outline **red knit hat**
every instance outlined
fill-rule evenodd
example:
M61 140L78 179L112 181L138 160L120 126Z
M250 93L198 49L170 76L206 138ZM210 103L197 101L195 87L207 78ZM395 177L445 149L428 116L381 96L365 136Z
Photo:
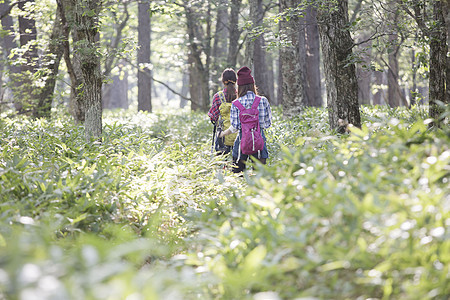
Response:
M237 81L237 85L243 85L250 84L255 82L254 79L251 74L251 70L247 67L245 66L241 68L240 68L237 73L238 78Z

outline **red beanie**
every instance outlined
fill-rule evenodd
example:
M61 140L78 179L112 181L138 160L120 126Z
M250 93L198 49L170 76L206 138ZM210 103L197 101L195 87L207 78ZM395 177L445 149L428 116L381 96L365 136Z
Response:
M243 85L250 84L255 82L254 79L251 74L251 70L247 67L245 66L241 68L240 68L237 73L238 78L237 81L237 85Z

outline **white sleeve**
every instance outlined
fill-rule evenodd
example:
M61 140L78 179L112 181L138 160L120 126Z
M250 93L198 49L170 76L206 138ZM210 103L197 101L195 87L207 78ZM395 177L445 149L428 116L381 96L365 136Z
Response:
M228 129L229 129L231 133L235 133L239 130L237 129L231 125Z

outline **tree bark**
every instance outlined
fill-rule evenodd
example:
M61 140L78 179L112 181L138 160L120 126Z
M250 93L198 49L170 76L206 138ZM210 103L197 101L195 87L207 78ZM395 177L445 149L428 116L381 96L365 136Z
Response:
M151 78L145 74L152 72L149 68L151 51L150 47L151 43L151 29L149 9L150 9L150 4L148 0L141 0L138 5L138 17L139 21L138 32L138 39L139 43L138 54L138 64L139 68L138 73L138 111L145 111L150 112L152 111L151 94Z
M18 7L21 12L19 16L19 25L20 43L21 47L28 47L28 49L21 55L25 62L20 65L20 73L19 77L20 85L20 99L16 98L15 107L19 113L24 113L29 112L32 107L37 104L35 100L36 96L33 92L32 83L33 85L32 76L37 71L38 57L37 48L35 42L36 42L37 34L36 23L31 13L26 10L27 4L34 5L34 1L28 0L18 2Z
M77 29L77 40L74 41L74 50L80 53L80 60L82 75L84 92L85 122L85 136L87 141L92 139L101 141L102 127L102 76L100 66L100 58L98 52L98 44L97 40L98 28L98 19L102 6L102 1L92 0L76 0L75 13L75 22Z
M280 52L281 64L283 100L283 115L287 117L292 117L298 115L302 110L305 105L304 88L304 66L301 62L300 47L300 37L301 21L299 16L295 12L291 15L286 15L281 22L281 34L285 34L287 41L287 45L283 46ZM296 8L300 1L295 0L281 0L280 2L282 11Z
M330 127L340 133L345 133L345 124L352 124L357 127L361 126L360 114L358 100L358 89L355 69L355 65L348 60L352 54L352 48L354 44L347 26L348 22L348 0L342 0L337 3L331 2L326 2L318 12L319 31L324 63L324 67L327 90L327 102Z
M433 18L435 22L435 26L431 28L430 37L430 55L429 92L429 116L435 120L430 126L443 127L443 121L441 117L445 110L444 106L449 104L448 98L446 93L447 69L447 53L448 49L447 40L447 30L445 20L448 11L444 12L444 8L446 8L442 1L435 0L433 3Z
M185 108L183 107L187 106L188 102L187 100L183 98L184 96L186 98L188 97L189 89L189 75L188 71L184 70L183 69L182 80L182 86L181 91L180 93L183 97L179 97L180 99L180 108Z
M61 13L59 5L56 10L56 14L48 48L45 55L42 60L43 61L42 66L47 68L48 73L46 78L44 87L40 91L38 97L39 101L37 106L34 107L33 112L33 116L37 118L42 117L46 118L50 117L52 101L56 84L56 80L58 75L60 62L64 52L64 43L63 45L64 35L61 19Z
M320 44L317 20L317 8L310 4L306 9L305 19L306 25L306 36L305 40L306 50L305 68L306 82L305 92L307 100L307 105L315 107L321 107L323 103L321 91L320 57Z
M398 35L395 29L391 27L391 32L389 35L388 61L388 103L390 107L397 107L401 105L401 99L400 90L398 82L399 71L398 60L398 55L400 48L398 39ZM390 22L396 26L397 18L398 14L395 10L392 14Z
M213 78L218 78L221 74L220 72L227 67L227 55L229 35L229 29L228 31L229 24L228 5L228 1L224 0L218 0L217 15L215 30L213 47L212 54L213 60L214 58Z
M230 25L229 44L227 62L228 67L235 69L237 64L237 57L239 49L239 38L241 34L241 30L240 30L238 25L239 21L240 5L241 7L242 0L231 0L230 21Z
M4 53L3 53L5 57L9 57L11 53L11 50L18 47L18 45L15 41L14 36L15 31L14 28L14 23L13 19L9 13L8 15L1 19L2 30L4 31L4 34L0 40L3 48ZM20 72L20 67L12 63L18 58L15 54L11 59L5 59L7 65L8 73L8 86L12 92L13 98L19 98L17 99L10 99L16 101L17 103L20 98L19 89L21 85L18 79ZM5 14L10 6L10 2L6 0L4 2L0 2L0 12L2 15Z
M211 39L210 24L210 7L208 3L206 22L206 35L204 32L202 25L199 21L200 8L193 5L189 5L188 1L185 1L184 9L185 7L189 45L189 53L188 57L190 80L191 109L194 110L208 111L210 103L209 94L209 76L210 54L211 47L210 46ZM205 56L205 61L201 58Z
M103 109L118 109L116 108L124 109L128 109L129 105L128 100L128 72L120 67L119 70L119 74L112 75L112 82L107 84L103 84L103 104L102 102Z
M69 102L69 112L73 117L76 124L84 123L85 119L85 102L84 97L85 97L80 60L80 56L78 52L74 51L72 59L69 41L70 34L72 34L73 42L79 40L75 17L75 11L77 4L77 0L57 0L57 4L60 10L61 16L61 20L63 31L64 58L71 83L70 86L71 90Z
M265 96L270 102L273 97L273 91L270 90L269 75L266 58L265 42L263 33L258 33L255 35L251 34L252 36L247 40L246 63L253 71L253 74L259 94ZM250 10L250 19L253 25L250 30L254 30L261 27L264 16L264 13L262 5L262 0L249 0Z
M358 82L358 97L360 105L369 105L371 102L371 70L369 70L370 62L371 45L371 41L369 41L359 45L360 50L360 58L361 62L357 64L357 68L356 70ZM367 33L362 33L360 39L364 41L368 39Z

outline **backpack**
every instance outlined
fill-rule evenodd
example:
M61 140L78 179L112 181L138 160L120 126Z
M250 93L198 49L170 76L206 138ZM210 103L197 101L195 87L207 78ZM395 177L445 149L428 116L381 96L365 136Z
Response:
M223 102L222 103L219 108L220 114L221 117L223 122L223 126L222 130L225 130L229 128L231 124L230 117L231 103ZM224 144L227 146L233 146L237 135L237 133L233 133L226 136L225 137Z
M224 154L230 151L229 147L233 145L232 143L229 145L227 138L229 138L229 136L219 138L218 135L227 128L227 123L229 127L230 119L230 107L228 110L228 114L225 106L223 106L227 104L225 98L223 91L219 91L218 95L221 101L221 105L219 107L220 114L217 123L217 133L215 137L215 151L219 154ZM228 105L231 107L231 104Z
M259 120L259 113L258 106L262 97L256 96L252 105L251 108L247 109L237 100L232 103L238 108L240 112L239 117L241 123L241 127L242 133L240 143L241 153L248 155L258 153L256 152L263 150L264 145L264 141L261 134Z

